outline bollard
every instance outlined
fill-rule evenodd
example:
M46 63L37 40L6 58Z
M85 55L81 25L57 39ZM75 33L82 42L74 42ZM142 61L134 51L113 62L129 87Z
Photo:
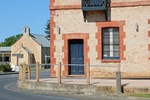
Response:
M58 84L61 84L61 62L59 62L58 65Z
M29 65L28 67L28 80L32 79L31 78L31 69Z
M121 73L122 72L118 71L116 73L116 89L118 94L119 94L123 93L121 91Z
M25 63L23 63L22 74L22 81L25 81L26 77L26 67Z
M22 81L22 79L23 71L22 73L23 69L22 71L23 67L22 69L23 65L21 64L20 63L19 74L19 79L18 77L19 81Z
M87 85L90 85L90 63L87 63Z
M39 82L39 62L37 62L36 65L36 82Z

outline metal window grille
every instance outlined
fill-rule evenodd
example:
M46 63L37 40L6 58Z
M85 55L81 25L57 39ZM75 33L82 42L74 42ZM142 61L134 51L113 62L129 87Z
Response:
M119 28L103 28L102 31L102 58L105 59L119 59L120 57L119 41Z

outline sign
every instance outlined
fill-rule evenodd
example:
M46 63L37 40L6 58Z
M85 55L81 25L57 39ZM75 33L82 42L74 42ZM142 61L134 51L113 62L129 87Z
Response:
M19 58L23 58L23 54L12 54L12 56L17 56Z

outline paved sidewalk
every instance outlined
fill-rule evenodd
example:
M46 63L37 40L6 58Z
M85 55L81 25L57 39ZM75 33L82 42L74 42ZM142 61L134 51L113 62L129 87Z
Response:
M122 86L137 87L146 88L146 87L150 88L150 79L123 79L121 80ZM116 86L116 80L114 79L90 79L90 83L91 85L104 86ZM86 84L86 79L84 78L76 79L78 78L62 78L62 84ZM56 78L43 78L45 79L40 79L40 82L57 83L58 79ZM32 79L30 80L27 81L36 81Z

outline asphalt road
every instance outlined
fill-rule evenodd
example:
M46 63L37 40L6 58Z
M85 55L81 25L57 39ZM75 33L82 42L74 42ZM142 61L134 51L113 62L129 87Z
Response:
M10 74L8 75L0 75L0 100L76 100L74 99L66 98L62 97L58 97L45 95L36 94L32 94L28 92L24 92L19 90L19 89L16 88L16 83L18 78L18 74ZM47 77L49 76L45 74L47 73L41 73L44 75L41 77ZM12 88L7 88L10 87Z
M21 90L16 87L16 83L18 78L18 74L11 74L7 75L0 75L0 100L141 100L143 99L131 98L120 96L115 96L117 95L111 96L109 96L105 94L102 95L104 96L95 95L95 96L87 94L86 95L84 94L79 94L63 93L53 93L53 91L49 92L49 91L40 92L42 91L33 91ZM43 71L40 76L42 77L40 78L45 78L49 77L49 70L45 70L47 71ZM35 73L32 73L32 78L35 78ZM46 94L43 92L47 92Z

